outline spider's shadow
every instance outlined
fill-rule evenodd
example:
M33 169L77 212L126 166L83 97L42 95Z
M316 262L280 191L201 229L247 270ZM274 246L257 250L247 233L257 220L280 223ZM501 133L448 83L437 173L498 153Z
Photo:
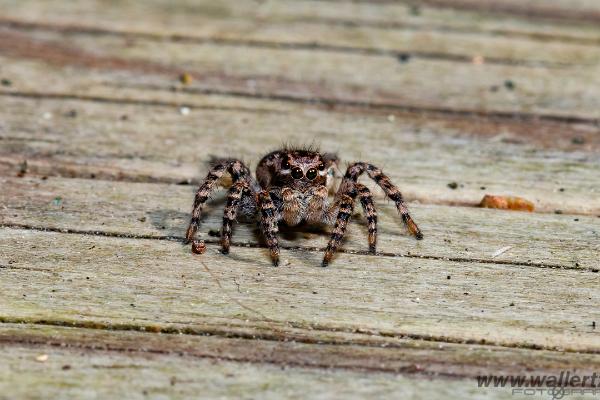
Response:
M158 209L148 212L147 217L152 225L164 236L172 238L181 238L182 242L189 222L190 214L191 213L172 209ZM292 242L291 244L301 238L307 238L314 235L319 237L329 239L332 227L323 224L315 225L302 224L297 226L291 227L281 223L279 227L278 237L283 241ZM201 236L207 239L218 240L220 233L220 222L217 228L213 222L211 229L206 227L205 221L217 218L219 221L226 203L226 197L222 196L217 196L206 204L202 214L199 226ZM256 218L241 218L234 226L234 231L233 240L235 243L235 232L236 226L244 226L252 232L252 238L262 246L266 248L266 244L260 231ZM366 219L362 216L353 216L351 223L360 225L362 229L366 230L367 226Z
M190 212L186 212L172 209L157 209L147 213L148 218L155 229L162 233L164 236L183 239L190 220ZM204 222L216 214L221 214L226 202L225 197L219 196L206 204L202 213L199 226L202 227Z

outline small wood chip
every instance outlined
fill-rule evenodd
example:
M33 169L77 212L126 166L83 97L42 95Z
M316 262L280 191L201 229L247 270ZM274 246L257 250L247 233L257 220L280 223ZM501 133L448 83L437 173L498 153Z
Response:
M485 195L481 201L479 206L485 208L490 208L532 212L534 211L534 205L532 202L520 197L512 196Z
M508 246L501 248L493 253L491 257L494 258L506 252L507 251L513 247L512 246Z
M192 83L193 79L192 75L186 72L184 73L182 73L179 77L180 82L185 85L188 85Z
M47 354L43 354L38 356L34 359L38 362L44 362L48 360L49 356Z

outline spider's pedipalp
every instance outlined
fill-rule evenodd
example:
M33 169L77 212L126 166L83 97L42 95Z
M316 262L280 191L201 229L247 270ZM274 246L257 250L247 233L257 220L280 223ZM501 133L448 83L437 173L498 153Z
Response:
M370 178L374 180L383 190L388 197L394 201L397 209L401 215L403 221L406 225L411 234L415 236L418 240L423 239L423 235L418 227L409 214L408 209L399 190L381 170L374 165L362 162L356 162L349 166L343 180L348 181L357 182L359 176L366 171Z
M228 159L216 162L213 166L200 186L195 196L191 219L186 234L186 244L192 241L197 230L203 206L215 188L216 184L226 171L231 174L234 183L240 180L247 180L250 184L251 178L249 170L241 161L237 160Z

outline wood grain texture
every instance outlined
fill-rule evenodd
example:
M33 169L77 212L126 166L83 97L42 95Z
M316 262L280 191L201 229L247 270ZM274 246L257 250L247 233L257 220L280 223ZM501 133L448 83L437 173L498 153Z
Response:
M185 70L196 78L188 90L213 90L265 96L287 97L299 100L315 100L351 103L355 102L456 112L528 113L565 118L575 117L596 124L598 117L598 97L591 88L598 82L597 64L582 64L560 69L540 67L534 69L519 65L497 65L422 58L403 64L395 57L368 57L362 54L302 49L295 51L274 46L229 46L211 42L190 43L143 37L130 40L125 36L102 35L71 31L41 30L34 31L8 28L3 30L0 46L5 57L43 64L53 68L93 68L104 84L114 87L131 86L140 88L159 87L166 91L173 85L165 77L175 78ZM506 81L514 82L514 88L506 91L503 86ZM75 75L70 77L70 87L79 86ZM25 85L15 79L18 88ZM46 86L51 89L54 85L49 82Z
M44 398L55 391L54 399L61 394L60 388L68 383L71 396L87 387L87 393L96 394L111 390L122 392L127 382L137 395L145 389L150 397L165 393L184 397L193 396L197 385L207 385L209 379L214 390L220 390L222 395L235 396L233 391L252 393L256 387L264 386L260 398L279 394L280 390L293 390L297 381L310 385L315 394L338 390L340 396L347 390L334 387L333 383L345 384L348 378L359 379L364 389L353 394L363 396L377 390L379 396L393 396L396 392L388 393L383 382L393 382L413 397L458 396L502 396L507 394L498 389L477 389L475 376L495 373L556 374L562 369L576 369L582 374L592 372L598 365L598 355L564 354L540 350L506 349L480 345L443 344L430 342L398 339L393 346L381 347L346 344L308 344L292 341L257 340L208 336L163 334L79 328L54 327L46 325L4 324L0 329L1 366L0 387L6 399L20 394L18 386L8 382L37 382L41 379L46 385ZM105 383L111 370L122 375L108 388ZM275 386L256 383L274 375L276 370L278 374ZM155 374L154 384L149 384L147 374ZM36 361L37 356L48 355L46 362ZM331 387L322 383L329 376ZM420 387L426 384L429 392Z
M299 108L285 109L268 102L263 107L274 107L274 110L243 110L249 103L220 103L230 109L214 109L220 99L210 99L208 108L194 108L186 117L174 106L156 106L48 99L32 99L4 97L2 112L3 124L0 162L9 174L16 174L26 159L29 173L37 174L169 182L198 181L207 173L204 165L211 155L239 157L253 165L263 155L286 140L296 143L318 142L325 151L337 151L344 162L365 160L381 166L408 198L426 203L476 205L485 194L517 195L533 201L538 211L599 215L600 203L597 175L600 162L596 150L572 152L539 149L534 143L506 143L522 134L519 126L507 127L507 136L497 132L494 138L481 138L461 135L461 127L451 120L422 119L416 116L362 115L315 110L303 111ZM493 132L493 124L470 126L475 131ZM459 185L455 191L447 186L455 181ZM556 126L547 139L557 134L560 128ZM74 118L69 115L73 109L78 115Z
M600 39L575 31L570 35L560 36L555 32L553 36L542 32L527 32L497 29L488 31L464 27L406 22L412 20L406 14L393 21L361 21L342 19L339 15L331 17L289 14L289 9L280 9L286 14L278 15L218 16L209 15L212 5L190 5L194 12L177 15L177 10L162 11L167 5L152 4L160 10L136 9L130 9L122 4L119 8L103 8L101 14L89 11L83 20L73 15L70 20L63 15L56 18L58 22L48 23L48 18L41 19L21 16L17 13L4 16L0 21L0 26L29 30L49 30L76 33L85 33L103 36L126 36L130 38L152 38L159 40L196 43L213 42L227 46L276 47L290 51L306 49L338 53L356 53L374 57L398 57L404 55L408 57L471 63L475 56L484 57L486 63L491 64L557 68L580 64L589 64L597 62L600 54L594 46ZM123 16L139 12L150 17L137 19L131 25ZM162 18L153 21L159 11L169 13L170 19L178 19L177 26ZM232 13L239 13L240 3L229 4Z
M16 398L39 399L66 399L70 398L87 399L121 397L125 392L130 399L202 399L223 398L300 399L308 397L319 398L362 399L368 397L391 399L407 396L416 399L429 399L435 397L473 397L489 399L499 399L508 397L508 390L488 390L478 389L474 380L432 380L407 376L378 373L365 374L360 372L339 370L319 370L263 364L240 363L223 360L198 359L173 355L129 352L125 353L98 350L82 352L78 349L38 346L10 346L0 345L2 351L0 369L0 400L11 400ZM35 361L41 355L48 355L48 360L44 362Z
M387 1L260 1L237 2L230 0L221 1L217 4L209 1L178 2L176 6L164 1L146 1L144 6L132 1L113 3L108 7L102 2L73 2L51 1L45 2L4 0L5 16L33 22L52 23L77 26L88 25L105 28L132 31L148 31L158 33L174 33L186 35L213 35L223 37L239 37L238 29L249 35L259 34L271 30L279 24L287 24L292 32L306 24L317 30L321 27L343 27L336 32L346 32L353 37L352 45L361 45L368 29L376 29L385 41L387 31L397 30L408 33L412 30L430 32L434 35L438 32L471 34L474 38L490 39L487 35L496 36L500 35L562 41L598 38L598 33L594 26L567 18L559 24L560 17L570 17L569 12L575 11L588 17L597 11L597 3L592 0L575 8L573 2L553 3L546 1L537 3L486 1L420 1L418 5L410 2ZM544 14L550 7L554 8L553 18L544 21ZM319 38L318 42L335 39L335 34ZM370 41L368 46L378 46L380 41ZM194 21L203 21L209 19L208 23L194 25ZM128 15L136 15L141 17L126 19ZM270 40L280 39L271 35ZM305 31L305 35L313 34Z
M510 391L478 390L474 377L481 374L558 374L565 369L591 374L600 368L599 310L600 192L599 2L588 0L453 0L391 1L285 0L71 1L0 1L0 399L125 397L132 398L283 398L512 398ZM328 234L322 231L281 229L282 266L274 269L252 223L237 224L230 256L220 255L217 235L221 220L224 193L217 194L207 208L199 233L207 242L207 252L200 257L181 244L195 188L211 155L240 157L251 165L282 142L317 143L325 150L338 152L343 161L367 160L383 168L410 201L410 210L426 235L419 243L407 235L394 209L376 192L380 219L379 254L367 255L366 227L361 215L354 215L344 247L328 269L319 267ZM535 203L536 213L475 209L484 194L521 196Z
M410 211L427 237L424 241L416 241L407 233L393 205L381 199L376 203L379 213L379 226L378 249L382 255L491 262L576 269L592 271L600 269L597 256L600 252L599 221L595 216L583 216L540 214L445 206L430 206L411 204ZM76 179L49 178L45 180L26 178L0 178L0 184L4 189L0 194L0 223L6 225L75 232L97 232L105 235L162 238L182 240L189 220L195 187L164 184L153 184ZM309 229L284 229L279 236L281 245L288 248L324 249L329 238L328 231ZM220 232L226 191L220 190L206 206L198 237L217 244L220 240L213 232ZM367 252L366 219L357 212L350 223L344 247L348 251ZM234 244L260 246L261 236L253 222L236 224L233 239ZM507 249L500 254L494 254L501 249Z
M79 326L127 327L138 326L145 330L202 334L220 332L251 337L289 337L296 333L320 342L320 333L361 332L393 339L399 337L459 343L482 343L500 346L598 353L600 342L591 324L600 317L597 310L599 273L557 269L541 274L538 268L483 263L379 257L375 263L369 256L340 254L329 269L320 268L321 252L283 250L281 268L270 267L265 249L236 248L229 257L221 255L211 244L203 256L192 256L188 247L171 241L133 239L2 229L0 250L2 269L0 314L4 322L40 322L57 321L61 324Z

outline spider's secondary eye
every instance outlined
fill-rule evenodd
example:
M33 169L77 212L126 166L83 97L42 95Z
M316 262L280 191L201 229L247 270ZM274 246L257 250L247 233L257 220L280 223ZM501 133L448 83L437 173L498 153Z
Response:
M294 179L301 179L303 176L303 170L297 167L295 168L293 168L291 174Z
M289 161L288 161L287 157L283 159L281 164L281 168L285 170L289 169L290 167Z
M325 169L325 164L320 164L318 167L319 170L322 171Z
M317 173L316 169L312 168L308 170L306 174L307 179L312 180L316 178L317 177Z

